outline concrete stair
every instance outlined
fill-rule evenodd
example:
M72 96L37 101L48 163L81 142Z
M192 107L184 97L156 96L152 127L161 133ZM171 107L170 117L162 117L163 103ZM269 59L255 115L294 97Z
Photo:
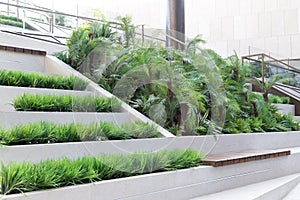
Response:
M284 200L299 200L300 198L300 183L298 183L283 199Z
M282 200L282 199L286 200L300 200L300 187L298 184L298 196L295 196L297 188L293 190L292 189L299 183L300 179L300 173L290 175L258 183L220 192L215 194L207 195L191 199L192 200L250 200ZM292 192L286 196L290 189ZM292 197L296 197L295 199Z
M36 145L28 145L2 148L0 152L0 159L5 163L20 161L38 162L44 159L67 157L73 158L84 155L96 155L100 153L129 153L135 151L154 151L158 149L190 148L201 151L211 139L212 145L207 145L207 152L221 150L217 153L223 152L242 151L242 148L251 149L274 149L268 146L276 145L280 151L291 151L291 155L261 160L250 160L246 162L221 167L201 166L197 168L159 174L136 177L131 177L128 181L133 183L128 187L126 179L109 181L94 185L104 185L99 189L95 189L95 193L101 191L108 195L102 199L112 199L110 195L116 195L120 199L130 199L157 200L164 199L183 200L192 199L196 200L207 199L244 199L272 200L281 199L288 194L299 182L300 148L295 148L299 144L295 139L290 142L287 136L300 133L290 133L282 136L278 133L278 138L274 139L277 135L269 137L266 133L258 134L249 134L234 136L225 136L218 140L213 137L183 137L174 138L166 133L168 138L150 139L126 141L117 141ZM80 122L85 123L100 121L110 121L117 124L142 119L148 120L144 116L125 106L131 112L115 113L78 113L16 112L10 104L13 98L24 93L39 94L101 95L109 97L108 92L100 93L103 89L87 91L72 91L48 89L14 87L6 86L0 86L0 125L7 129L16 124L22 124L35 121L52 121L60 123ZM21 69L15 66L6 66L6 69L16 69L22 71L36 71L42 73L54 73L46 65L38 69L37 65L30 69L24 68L33 63L25 63ZM47 195L57 192L65 195L74 193L66 192L62 189L44 192L37 192L42 196L35 199L52 199ZM60 71L53 69L58 74L69 75L74 72L69 67L66 73L60 66L56 66ZM37 56L40 61L45 61L42 55L34 54L33 59ZM23 53L14 48L12 55L18 55ZM84 189L80 193L85 194L87 186L77 186ZM214 145L224 141L231 141L220 146ZM285 149L279 146L284 143L288 143ZM16 58L14 63L23 61ZM13 200L13 196L4 198ZM112 188L117 190L112 194ZM55 58L47 61L54 62ZM293 149L287 147L294 145ZM84 199L78 197L73 199Z

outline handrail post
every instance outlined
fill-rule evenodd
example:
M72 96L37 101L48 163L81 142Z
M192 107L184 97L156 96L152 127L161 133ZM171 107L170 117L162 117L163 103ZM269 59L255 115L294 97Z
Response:
M7 8L7 13L8 17L10 13L9 9L10 10L9 4L10 4L9 0L7 0L8 3Z
M145 35L144 30L144 24L142 24L142 44L144 44L144 39Z
M265 60L265 56L266 55L262 54L262 88L264 91L264 73L265 63L264 58Z

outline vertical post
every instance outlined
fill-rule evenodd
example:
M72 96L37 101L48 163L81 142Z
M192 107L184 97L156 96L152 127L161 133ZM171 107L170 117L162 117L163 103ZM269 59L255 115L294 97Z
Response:
M26 4L26 0L24 0L23 5L23 15L24 13L23 20L23 28L22 31L24 35L25 30L26 16L26 8L25 10Z
M51 33L54 33L55 21L55 15L54 4L54 0L52 0L52 20L51 27L52 25L51 29Z
M78 2L77 5L77 15L76 19L77 25L76 23L77 28L76 26L77 30L79 25L78 18Z
M168 0L167 24L166 28L167 38L167 46L170 46L175 48L179 48L183 49L184 48L185 38L185 6L184 0Z
M7 6L7 13L8 17L10 13L10 9L9 5L10 1L8 0L7 1L8 5Z
M264 91L264 75L265 61L264 62L265 57L264 54L262 54L262 87ZM263 92L263 91L262 90L262 92Z
M17 19L19 20L20 19L19 12L19 8L18 6L17 8ZM16 1L17 5L17 7L19 4L19 0Z
M142 26L142 44L144 44L144 35L145 37L144 28L144 23Z

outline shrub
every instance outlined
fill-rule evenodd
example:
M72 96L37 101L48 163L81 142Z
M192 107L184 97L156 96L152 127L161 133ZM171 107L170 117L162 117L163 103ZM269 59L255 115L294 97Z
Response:
M81 79L74 76L67 77L61 76L52 76L35 73L27 73L16 71L0 70L0 85L23 87L49 88L54 89L76 90L83 90L87 87L87 82L86 82Z
M9 130L0 130L0 140L2 144L7 145L18 145L35 144L58 143L69 142L92 141L115 140L131 139L144 138L156 138L161 136L154 126L147 123L138 122L127 124L126 123L119 126L113 124L109 122L103 122L88 124L73 123L71 124L57 124L49 122L36 122L23 125L18 125Z
M35 94L23 94L13 100L13 105L17 111L46 111L69 112L110 112L119 110L121 107L121 102L115 98L109 98L86 96L59 95L51 94L47 95Z
M274 95L269 95L269 99L270 103L279 104L289 104L290 102L290 98L288 97L282 97Z
M192 150L173 150L169 151L164 151L145 153L136 153L125 155L101 155L97 157L88 157L86 156L73 160L65 158L57 160L49 160L34 164L26 162L20 163L12 163L7 166L2 165L2 170L0 175L1 179L1 194L10 194L28 192L42 190L92 182L132 176L150 173L168 171L199 166L202 158L200 154Z

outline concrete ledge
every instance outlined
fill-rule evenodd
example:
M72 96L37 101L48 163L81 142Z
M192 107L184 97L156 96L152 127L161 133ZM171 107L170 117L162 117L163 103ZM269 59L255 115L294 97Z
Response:
M273 104L279 109L278 112L282 114L286 114L290 113L293 117L295 114L295 105L287 104Z
M54 144L28 145L18 146L3 146L0 150L0 162L6 163L17 161L39 162L41 160L53 159L65 157L72 158L77 158L86 155L111 154L124 154L138 151L145 152L149 151L168 150L177 148L180 149L185 149L189 148L197 151L202 152L206 155L230 152L234 152L258 149L283 149L300 146L300 136L299 132L285 132L287 133L253 134L229 135L221 135L216 141L214 136L186 137L164 138L148 139L113 141L91 142L68 143Z
M102 200L120 199L133 200L159 200L163 199L184 200L194 198L203 195L210 194L238 187L256 183L292 174L299 173L300 168L294 166L300 165L300 154L299 152L287 157L283 157L266 160L254 161L240 164L237 166L228 166L217 168L206 166L201 166L196 168L160 173L144 175L105 181L88 184L43 191L14 195L3 196L2 199L16 200L27 199L33 200L44 199L48 200L57 199L68 199L79 200L83 199L98 200L100 196Z
M73 95L82 96L89 95L93 95L93 93L92 92L84 91L64 90L54 89L34 88L21 87L5 86L0 86L0 111L15 111L14 107L11 105L14 98L21 95L25 93L34 94L48 94L67 95Z
M36 122L43 121L52 122L60 124L65 124L74 122L79 123L88 124L96 122L102 122L102 121L115 123L116 124L122 124L126 122L131 122L128 113L94 113L72 112L0 112L0 121L1 127L5 129L9 129L16 125L24 124L32 122Z

